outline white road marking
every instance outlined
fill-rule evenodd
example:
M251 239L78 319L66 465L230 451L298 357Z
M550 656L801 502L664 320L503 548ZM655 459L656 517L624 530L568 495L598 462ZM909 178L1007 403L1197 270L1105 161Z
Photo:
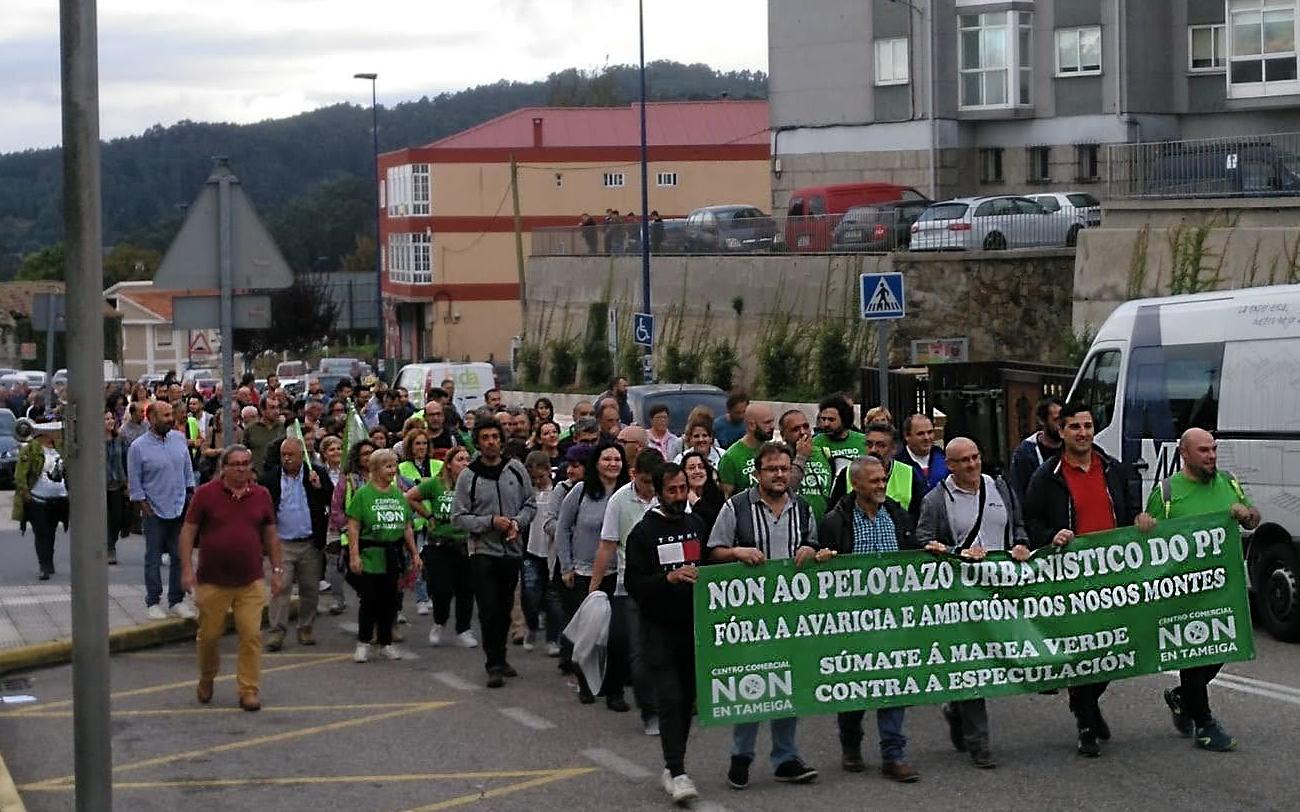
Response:
M1243 693L1260 696L1295 705L1300 705L1300 690L1288 686L1222 673L1216 677L1211 686L1216 686Z
M581 754L598 765L633 780L642 780L651 776L650 772L640 765L622 757L607 749L601 748L582 750Z
M533 730L547 730L555 728L555 724L525 709L516 707L507 707L497 709L503 715Z
M697 812L732 812L728 808L716 802L707 800L698 800L690 804L689 808Z
M457 675L451 672L438 672L433 674L433 678L447 686L457 690L466 691L478 691L482 686L472 683Z

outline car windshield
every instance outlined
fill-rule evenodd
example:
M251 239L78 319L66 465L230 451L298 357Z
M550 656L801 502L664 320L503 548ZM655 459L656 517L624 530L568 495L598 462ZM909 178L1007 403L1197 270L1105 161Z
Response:
M946 203L931 206L921 215L918 221L931 221L959 219L965 216L969 208L967 204L961 203Z
M686 422L691 410L698 406L704 406L710 409L715 416L725 413L726 399L725 394L714 392L668 392L644 397L639 420L648 426L649 420L647 416L650 407L661 403L667 406L669 411L669 431L679 435L684 431Z
M1073 206L1080 208L1100 206L1100 202L1090 194L1084 193L1072 193L1067 195L1067 198Z
M756 208L745 208L735 210L721 216L734 220L742 220L765 217L764 213L760 210Z

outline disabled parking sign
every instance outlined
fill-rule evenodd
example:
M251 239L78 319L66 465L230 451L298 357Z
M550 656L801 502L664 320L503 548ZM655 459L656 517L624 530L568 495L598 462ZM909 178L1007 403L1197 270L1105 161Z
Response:
M865 273L860 275L860 315L863 320L887 320L900 319L905 316L905 304L903 275L900 271L888 273Z

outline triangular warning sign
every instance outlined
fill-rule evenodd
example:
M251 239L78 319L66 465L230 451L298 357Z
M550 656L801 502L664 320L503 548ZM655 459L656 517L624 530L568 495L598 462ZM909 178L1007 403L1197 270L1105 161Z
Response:
M887 283L885 279L881 278L873 294L863 310L867 313L894 313L901 312L903 307Z
M211 346L207 336L206 332L200 331L193 334L190 344L189 350L191 355L208 355L212 354Z

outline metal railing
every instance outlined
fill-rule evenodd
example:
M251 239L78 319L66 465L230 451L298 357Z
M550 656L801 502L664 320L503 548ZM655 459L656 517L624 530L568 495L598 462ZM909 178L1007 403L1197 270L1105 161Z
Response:
M1300 195L1300 133L1280 133L1117 145L1108 146L1108 170L1107 190L1109 198L1178 198L1288 196Z
M1013 210L1008 212L1003 208L987 210L988 203L966 204L943 204L952 206L951 216L943 219L920 220L912 226L908 247L909 251L962 251L1057 248L1073 248L1077 243L1079 233L1084 229L1099 224L1099 218L1088 210L1064 210L1042 213L1014 212L1014 204L1008 201Z

